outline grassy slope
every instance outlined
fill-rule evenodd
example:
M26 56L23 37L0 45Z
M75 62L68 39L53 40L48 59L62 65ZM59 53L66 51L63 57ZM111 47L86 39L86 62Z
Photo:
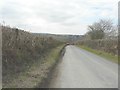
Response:
M43 82L46 77L47 79L47 76L50 70L54 65L57 61L60 55L60 52L63 47L63 45L60 46L50 51L46 56L47 57L41 58L43 59L41 63L41 60L38 60L38 62L34 63L30 69L22 73L18 76L16 76L16 78L11 82L4 85L3 86L3 87L7 87L11 88L9 87L22 88L20 87L25 88L29 88L27 87L31 88L35 87L39 85Z
M113 62L118 63L118 56L115 56L111 54L107 53L103 51L92 49L88 47L84 46L78 46L81 48L93 53L105 58L108 60L112 61Z

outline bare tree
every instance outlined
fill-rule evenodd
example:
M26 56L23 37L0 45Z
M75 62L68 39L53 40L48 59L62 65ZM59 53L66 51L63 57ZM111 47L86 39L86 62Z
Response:
M89 26L88 27L89 32L88 30L87 34L92 38L90 39L101 39L115 35L116 29L113 25L112 20L108 19L109 20L102 20L102 19L98 22L96 22Z
M98 22L94 23L93 25L88 26L88 30L89 30L87 34L92 38L90 39L100 39L104 38L105 33L104 32L104 31L101 26L100 23L96 23Z

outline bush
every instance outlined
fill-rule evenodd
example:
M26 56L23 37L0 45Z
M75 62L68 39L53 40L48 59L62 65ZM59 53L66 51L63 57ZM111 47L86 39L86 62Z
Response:
M118 53L118 40L108 39L103 39L99 40L84 40L79 42L80 45L84 45L93 49L101 50L112 54L117 55Z
M8 27L4 26L0 26L2 27L2 54L3 52L2 57L2 64L3 68L2 66L3 72L3 83L5 79L4 78L11 75L11 76L15 74L19 73L23 71L27 68L33 63L48 52L53 48L54 48L60 44L62 43L55 40L52 38L44 38L40 36L37 36L31 33L15 28Z

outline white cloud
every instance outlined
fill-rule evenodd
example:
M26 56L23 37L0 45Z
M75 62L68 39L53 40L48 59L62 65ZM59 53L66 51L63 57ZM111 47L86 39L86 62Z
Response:
M50 33L71 34L84 34L87 30L87 25L92 23L101 18L108 18L114 19L114 23L117 23L117 16L118 12L117 7L118 0L76 0L1 0L0 3L0 21L4 20L7 24L28 30L29 30L32 32Z

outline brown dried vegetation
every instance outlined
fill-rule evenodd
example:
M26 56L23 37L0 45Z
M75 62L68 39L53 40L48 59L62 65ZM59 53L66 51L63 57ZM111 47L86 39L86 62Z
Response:
M51 50L52 49L56 47L62 43L55 40L52 38L48 37L48 38L37 36L31 33L15 28L8 27L6 26L1 26L2 28L2 64L3 74L2 72L3 76L3 83L8 81L5 80L8 80L8 77L12 78L12 76L19 74L21 72L22 72L28 68L35 62L37 62L38 59L39 61L41 57L45 57L45 54Z

